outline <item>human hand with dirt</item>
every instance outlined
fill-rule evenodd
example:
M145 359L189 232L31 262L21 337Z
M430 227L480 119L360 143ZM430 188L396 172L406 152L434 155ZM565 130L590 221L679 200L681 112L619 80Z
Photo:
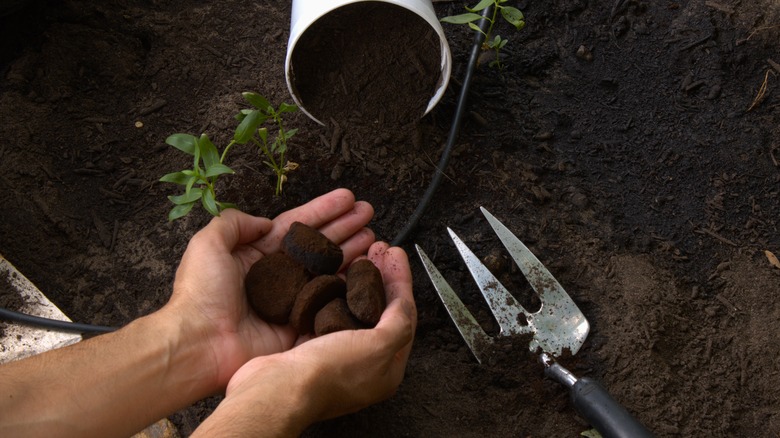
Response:
M353 412L390 397L396 390L403 378L416 327L416 309L412 293L412 280L407 256L401 248L389 247L385 242L376 242L369 248L368 257L382 273L387 301L387 306L375 328L363 330L345 330L312 339L282 353L254 358L239 369L230 380L224 400L193 436L213 436L217 434L236 436L297 436L312 423Z
M283 213L273 220L251 216L235 210L226 210L192 238L177 271L173 294L169 302L160 312L168 312L174 318L186 318L189 325L199 326L197 336L192 342L204 343L215 377L215 391L223 391L233 373L247 361L257 356L281 352L289 349L297 342L297 333L288 325L274 325L262 320L249 308L245 293L244 280L251 265L262 257L279 251L282 239L293 222L303 222L317 229L341 247L346 265L359 255L364 254L375 240L373 232L365 227L373 215L373 209L368 203L357 201L349 190L339 189L317 198L302 206Z
M308 420L350 410L387 394L402 377L413 329L411 318L404 315L402 303L411 307L411 279L406 261L376 253L384 244L374 242L374 233L365 227L373 215L373 208L365 202L356 202L353 193L341 188L269 220L228 209L192 238L177 271L172 298L162 309L133 321L121 329L68 346L0 366L0 431L0 436L128 436L164 417L210 395L224 392L236 371L253 358L260 356L290 368L268 367L273 376L281 378L291 371L301 373L275 382L284 397L287 386L329 391L328 397L342 406L335 411L324 411L322 402L305 404L305 411L284 403L277 406L288 420L296 413L306 412ZM267 324L249 309L243 283L251 263L279 250L283 236L295 220L313 226L342 248L345 264L371 249L375 261L396 260L381 265L386 280L400 285L392 287L398 300L386 310L381 327L349 334L334 334L301 344L292 327ZM238 395L254 381L251 364L232 380L230 394ZM362 398L350 399L355 382L375 383L375 388ZM341 377L339 364L354 371L355 376ZM385 252L397 255L397 248ZM397 349L392 358L387 355Z

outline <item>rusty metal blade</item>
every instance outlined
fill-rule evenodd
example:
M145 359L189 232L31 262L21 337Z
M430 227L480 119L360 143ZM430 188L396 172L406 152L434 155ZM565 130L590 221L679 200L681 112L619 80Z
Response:
M440 272L422 249L422 248L415 244L415 247L425 269L441 300L461 335L479 363L486 359L493 341L485 332L444 278Z
M576 354L584 342L589 332L589 324L584 315L556 279L526 246L498 220L484 208L480 207L482 212L501 241L532 287L539 296L541 303L541 309L529 316L529 322L534 326L535 335L530 347L534 351L537 347L554 356L560 356L564 350L568 350L572 354Z
M522 334L531 332L533 328L528 325L529 314L483 264L478 258L451 229L447 228L448 232L482 294L500 327L502 335Z

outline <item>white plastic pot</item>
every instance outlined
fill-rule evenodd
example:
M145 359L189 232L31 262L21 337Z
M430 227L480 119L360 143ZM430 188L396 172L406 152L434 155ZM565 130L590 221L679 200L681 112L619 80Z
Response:
M347 5L364 2L381 2L400 6L412 12L425 20L438 35L440 42L441 61L440 59L441 72L440 79L435 89L431 91L431 96L425 114L431 111L440 100L445 92L451 75L452 55L441 25L437 17L431 0L292 0L291 25L285 64L285 72L288 89L296 105L308 116L313 120L322 125L323 123L311 114L302 103L302 98L298 95L293 83L293 74L292 55L301 37L308 28L319 19L336 10Z

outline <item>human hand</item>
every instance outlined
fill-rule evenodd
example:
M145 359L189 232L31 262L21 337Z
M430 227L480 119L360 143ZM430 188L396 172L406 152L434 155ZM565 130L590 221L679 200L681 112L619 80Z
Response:
M300 434L307 426L315 422L353 412L390 397L401 383L412 345L417 319L412 289L412 280L407 256L401 248L389 246L383 242L376 242L369 248L368 257L381 271L387 298L387 306L375 328L362 330L346 330L314 338L280 354L256 357L240 368L231 379L227 387L226 397L212 415L203 423L194 436L212 436L212 433L243 435L252 434L259 436L291 436Z
M279 251L282 239L292 222L299 221L318 229L328 238L341 246L346 264L360 254L364 254L374 240L374 233L365 227L373 215L373 209L368 203L356 201L350 190L338 189L315 199L304 205L281 214L273 220L248 215L233 209L225 210L192 238L183 256L176 275L172 297L161 313L180 322L184 342L191 342L203 346L214 383L214 391L221 391L238 368L253 357L284 351L292 347L298 335L288 326L271 325L258 318L250 308L245 295L244 279L251 265L265 255Z

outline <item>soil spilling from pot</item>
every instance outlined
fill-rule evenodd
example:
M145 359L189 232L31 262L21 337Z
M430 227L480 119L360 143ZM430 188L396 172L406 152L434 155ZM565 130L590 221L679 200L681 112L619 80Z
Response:
M380 2L360 2L345 6L325 15L310 26L299 39L292 56L293 83L303 105L314 117L327 125L332 119L342 124L369 124L389 127L404 126L421 118L424 113L440 79L441 52L437 34L425 20L407 9L392 4Z

